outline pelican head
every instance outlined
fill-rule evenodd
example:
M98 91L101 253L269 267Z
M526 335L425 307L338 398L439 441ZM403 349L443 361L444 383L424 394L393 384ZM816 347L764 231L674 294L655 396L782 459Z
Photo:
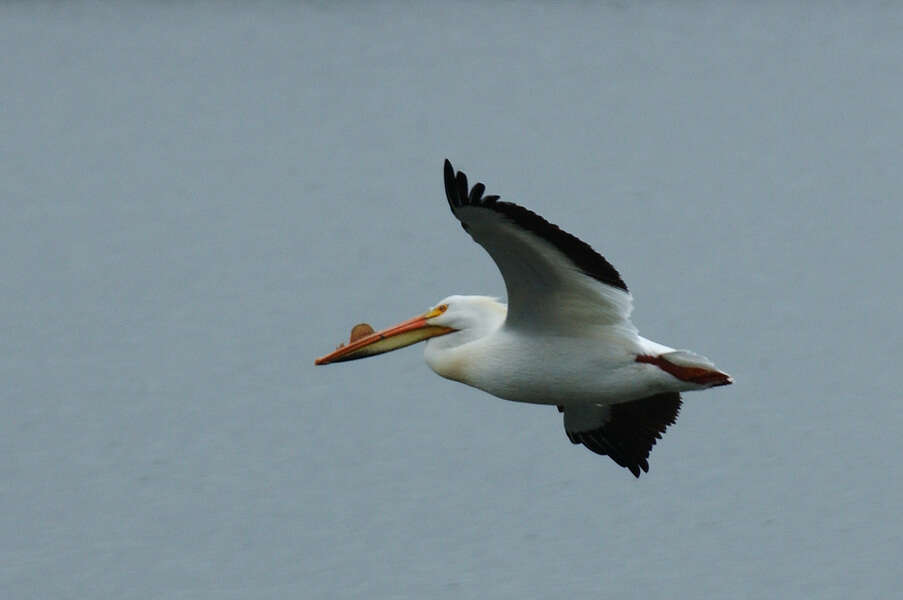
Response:
M506 306L493 297L474 295L452 295L441 300L436 306L431 309L440 311L438 315L432 319L431 324L447 327L470 338L474 338L486 335L501 326L505 319L506 313Z
M505 306L492 298L484 296L470 296L454 295L444 299L423 313L391 327L367 335L340 347L336 351L315 360L315 364L319 365L359 359L377 355L402 348L418 342L454 333L459 335L449 336L451 345L457 345L486 334L501 326L505 317Z

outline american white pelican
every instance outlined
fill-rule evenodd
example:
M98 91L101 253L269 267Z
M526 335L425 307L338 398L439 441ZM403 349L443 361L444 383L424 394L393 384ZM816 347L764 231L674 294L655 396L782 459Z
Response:
M449 296L421 315L376 333L366 325L353 334L350 343L315 361L318 365L373 356L426 340L425 360L441 376L470 385L507 400L557 406L562 415L568 439L613 460L637 477L649 468L647 459L655 442L677 418L683 392L733 383L731 377L705 358L686 350L677 350L641 337L629 318L633 299L616 269L587 244L519 205L500 201L498 196L485 196L482 182L469 189L466 175L444 161L445 192L452 212L472 238L486 249L502 273L507 291L508 306L486 296Z

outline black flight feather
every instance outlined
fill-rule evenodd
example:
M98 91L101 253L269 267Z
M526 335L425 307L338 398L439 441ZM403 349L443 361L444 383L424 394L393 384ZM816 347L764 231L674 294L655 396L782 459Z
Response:
M568 437L573 444L582 444L590 450L601 455L607 455L619 465L630 470L634 476L639 477L641 468L644 473L649 471L648 458L655 443L665 432L668 426L675 423L682 403L679 393L662 393L635 401L614 404L609 407L610 415L606 423L597 429L580 432L567 432Z

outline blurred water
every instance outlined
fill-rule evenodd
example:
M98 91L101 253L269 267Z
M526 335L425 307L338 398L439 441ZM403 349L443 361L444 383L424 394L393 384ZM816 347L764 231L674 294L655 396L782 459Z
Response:
M0 204L0 453L0 594L10 598L431 598L593 595L620 597L888 597L899 584L901 483L900 274L903 11L895 5L790 7L780 4L548 6L538 3L483 7L395 2L380 5L192 4L19 3L0 6ZM567 441L555 409L507 403L433 375L416 349L328 368L312 367L358 321L390 325L451 293L505 294L494 265L447 214L440 167L446 156L491 192L527 206L591 243L618 267L637 299L634 320L646 336L705 354L736 377L736 385L688 397L679 421L653 451L650 473L640 479Z

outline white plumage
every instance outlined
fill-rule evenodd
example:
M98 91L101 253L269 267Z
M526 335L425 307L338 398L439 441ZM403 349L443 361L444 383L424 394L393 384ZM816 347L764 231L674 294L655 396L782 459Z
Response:
M716 369L711 361L686 350L677 350L641 337L630 320L632 296L612 265L585 243L523 207L483 195L485 187L479 183L469 189L466 176L445 162L445 189L450 208L465 230L488 251L504 277L509 305L485 296L449 296L424 314L358 340L316 361L320 364L363 358L426 340L425 359L436 373L508 400L557 406L564 414L564 426L569 439L597 453L607 455L637 476L647 469L651 448L677 416L681 403L679 393L732 383L730 376Z

